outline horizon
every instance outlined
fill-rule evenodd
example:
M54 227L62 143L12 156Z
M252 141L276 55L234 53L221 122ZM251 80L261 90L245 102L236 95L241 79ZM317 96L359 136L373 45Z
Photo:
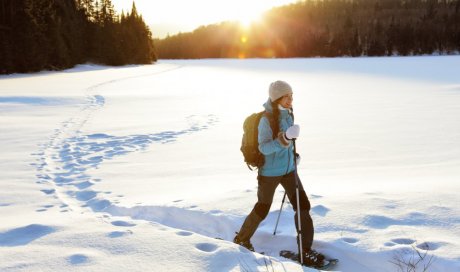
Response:
M164 1L159 4L146 0L138 0L134 1L138 12L142 16L152 33L154 39L160 39L180 33L190 32L201 26L219 23L226 21L238 21L243 25L248 25L255 21L259 20L263 13L275 7L297 2L297 0L283 0L245 1L241 0L235 1L222 1L200 0L194 2L177 0ZM112 2L117 13L125 12L131 12L131 9L133 1L119 0L113 0ZM197 16L188 16L191 10Z

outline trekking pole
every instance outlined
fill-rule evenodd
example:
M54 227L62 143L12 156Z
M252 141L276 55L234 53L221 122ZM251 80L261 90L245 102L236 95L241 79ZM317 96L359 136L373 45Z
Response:
M280 217L282 211L286 196L286 192L285 192L283 197L279 213L277 219L275 227L273 234L274 235L276 235L276 232Z
M297 155L296 148L296 139L293 139L294 153L294 169L296 188L296 196L297 212L298 228L299 244L299 248L300 264L303 265L303 256L302 233L301 225L300 204L300 192L299 186L300 186L298 178L297 167L297 162L296 153Z

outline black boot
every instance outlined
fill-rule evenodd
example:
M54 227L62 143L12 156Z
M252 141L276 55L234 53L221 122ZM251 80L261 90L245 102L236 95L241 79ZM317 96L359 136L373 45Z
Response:
M233 240L234 243L244 247L248 249L249 250L254 252L254 248L250 241L249 240L245 241L240 240L238 237L238 236L237 234Z

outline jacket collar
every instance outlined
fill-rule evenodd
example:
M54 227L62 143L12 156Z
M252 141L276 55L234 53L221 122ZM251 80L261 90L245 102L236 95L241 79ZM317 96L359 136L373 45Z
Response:
M266 111L270 113L273 113L273 109L272 107L270 97L263 105ZM291 114L291 110L289 109L283 109L285 110L280 110L280 119L282 119L286 118Z

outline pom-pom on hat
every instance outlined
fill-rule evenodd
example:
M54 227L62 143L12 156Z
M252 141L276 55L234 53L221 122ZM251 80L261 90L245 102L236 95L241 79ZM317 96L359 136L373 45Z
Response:
M294 93L293 92L291 86L287 83L283 81L280 80L273 82L270 84L269 91L269 95L270 99L272 102L280 98L285 95Z

